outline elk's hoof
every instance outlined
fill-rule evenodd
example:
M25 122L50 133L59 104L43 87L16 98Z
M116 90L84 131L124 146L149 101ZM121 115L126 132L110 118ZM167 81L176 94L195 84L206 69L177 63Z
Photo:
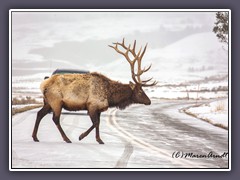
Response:
M73 143L68 139L66 140L64 141L68 143Z
M97 139L97 142L100 144L104 144L104 143L101 139Z
M79 141L80 141L85 137L84 134L81 134L79 137Z
M33 137L34 142L39 142L38 138L37 137Z

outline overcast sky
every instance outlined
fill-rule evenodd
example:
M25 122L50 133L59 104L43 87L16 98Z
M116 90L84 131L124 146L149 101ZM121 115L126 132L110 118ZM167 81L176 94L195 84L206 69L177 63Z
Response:
M215 21L215 12L12 12L12 51L13 71L20 72L24 75L29 69L33 68L44 71L50 67L54 68L62 63L62 66L68 67L85 68L90 68L94 66L99 66L111 62L113 58L118 58L115 52L107 46L113 42L121 41L124 36L127 42L132 43L135 38L139 46L148 43L148 49L163 48L190 35L203 32L211 32Z

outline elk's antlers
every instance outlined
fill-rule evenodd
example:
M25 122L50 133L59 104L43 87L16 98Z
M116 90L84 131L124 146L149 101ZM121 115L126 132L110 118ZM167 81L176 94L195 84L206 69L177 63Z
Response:
M146 72L151 68L151 64L149 67L142 69L141 68L141 62L146 50L147 46L147 43L145 46L143 52L141 52L142 50L142 46L136 55L135 47L136 49L136 39L134 42L133 47L132 49L130 43L128 47L125 45L124 38L123 39L122 43L117 42L112 44L116 45L114 46L110 45L108 46L116 50L118 53L123 55L129 63L131 68L131 72L133 81L137 84L139 84L143 86L144 87L157 85L157 81L151 82L153 83L147 84L147 83L153 79L151 78L147 80L141 80L140 76L145 72ZM134 72L134 68L136 61L138 65L137 73ZM118 49L118 46L121 46L124 50L125 48L126 52L123 52ZM129 52L132 54L133 58L133 60L131 60L129 56ZM136 78L137 76L137 80Z

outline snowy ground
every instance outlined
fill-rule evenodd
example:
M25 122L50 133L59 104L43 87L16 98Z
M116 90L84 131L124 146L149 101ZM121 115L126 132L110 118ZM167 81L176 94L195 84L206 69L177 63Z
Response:
M208 154L211 152L215 154L221 155L228 152L228 131L187 115L179 112L179 108L188 106L195 103L193 101L176 101L162 100L153 102L151 106L135 105L123 111L118 111L111 109L107 112L102 114L100 131L102 140L106 143L100 146L95 140L95 132L90 133L86 138L79 142L78 138L81 133L91 126L91 122L86 112L68 113L64 111L61 117L61 123L65 132L73 143L68 144L63 141L57 129L51 119L52 113L48 114L41 122L38 135L40 143L33 142L31 135L35 121L37 109L14 115L12 119L11 158L11 168L17 170L20 168L35 168L39 169L52 168L62 168L66 169L77 168L76 170L81 170L81 168L108 168L113 169L120 168L158 168L154 170L160 170L166 168L221 168L225 169L228 168L228 156L221 158L173 158L173 152L187 153L190 152L197 154Z
M181 83L180 84L176 82L173 84L165 84L161 82L155 87L151 87L145 88L145 91L150 98L174 99L205 99L224 98L228 97L228 76L217 76L211 77L216 79L213 80L209 79L210 80L200 80L196 82L190 82L192 81ZM42 102L42 95L40 89L40 84L43 80L43 76L50 76L46 73L41 73L39 74L35 74L31 76L14 76L12 79L12 98L25 98L29 96L39 102ZM117 78L116 78L112 80L117 80Z
M220 126L224 128L228 129L228 99L224 99L226 100L221 100L215 101L211 103L204 104L200 106L194 107L189 108L185 110L186 113L191 114L197 117L198 118L205 120L210 123L214 125Z

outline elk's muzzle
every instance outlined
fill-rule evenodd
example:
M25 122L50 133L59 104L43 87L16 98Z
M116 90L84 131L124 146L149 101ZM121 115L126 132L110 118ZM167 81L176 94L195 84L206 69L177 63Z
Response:
M149 99L150 100L143 104L147 105L150 105L151 104L151 100Z

